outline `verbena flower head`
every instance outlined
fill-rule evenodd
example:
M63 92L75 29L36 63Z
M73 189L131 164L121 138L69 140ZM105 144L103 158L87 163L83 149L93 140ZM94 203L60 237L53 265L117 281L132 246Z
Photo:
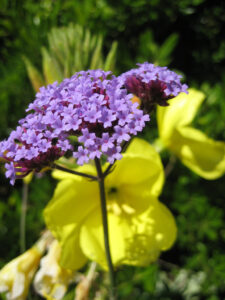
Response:
M15 179L24 177L33 170L39 172L42 168L46 167L69 151L76 158L79 165L86 163L91 159L99 158L104 154L107 158L108 162L112 163L116 160L122 157L121 153L122 145L145 126L145 122L149 120L149 115L144 115L141 110L137 108L138 104L131 101L132 95L128 93L126 89L122 88L119 80L109 72L105 72L101 70L80 71L70 78L66 79L60 84L55 83L46 87L42 87L36 95L36 99L29 106L27 110L28 114L25 118L19 121L19 125L16 130L12 132L7 140L0 143L0 157L6 160L6 177L10 178L11 184L14 184ZM80 144L78 147L73 145L68 137L76 136Z
M183 77L170 70L166 67L160 67L146 62L142 64L137 64L139 67L122 74L120 77L121 82L123 83L125 87L128 91L141 99L142 103L141 107L145 108L145 111L150 112L155 104L163 106L168 106L168 100L176 96L180 93L183 92L187 93L187 84L181 84L180 79Z

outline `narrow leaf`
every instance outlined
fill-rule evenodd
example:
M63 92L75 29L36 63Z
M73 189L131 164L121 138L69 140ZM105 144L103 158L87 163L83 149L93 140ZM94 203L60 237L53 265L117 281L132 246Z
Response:
M95 49L91 60L90 69L94 69L101 68L102 66L102 49L103 37L100 35L99 35L97 40L97 44Z
M42 50L43 62L43 71L45 79L47 84L50 84L56 81L61 82L63 79L63 75L61 71L57 61L49 55L48 51L43 46Z
M36 92L40 90L38 89L45 84L44 81L44 80L41 74L37 69L31 62L29 59L24 56L23 57L23 58L28 74L30 80L33 87L33 88Z
M116 55L118 44L115 40L112 44L111 48L105 60L104 66L104 70L107 71L113 71L115 66L116 56Z

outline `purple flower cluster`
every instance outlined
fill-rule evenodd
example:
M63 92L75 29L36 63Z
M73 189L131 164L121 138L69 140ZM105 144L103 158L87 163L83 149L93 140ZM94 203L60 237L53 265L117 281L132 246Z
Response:
M131 135L135 135L143 129L145 122L149 120L149 116L143 114L143 111L137 108L138 104L131 101L132 95L128 93L119 80L109 72L105 72L101 70L80 71L70 78L65 80L60 84L55 83L46 87L42 87L36 95L36 99L29 106L27 110L28 113L25 118L19 121L19 126L10 135L8 139L0 143L0 155L6 162L6 177L10 178L11 184L14 184L16 178L22 178L32 171L40 172L44 167L50 166L57 159L69 152L76 158L79 165L86 163L91 159L99 158L103 155L107 157L108 162L113 163L114 160L121 159L121 150L122 144L130 139ZM71 136L76 136L80 145L76 146L72 141Z
M167 101L172 98L183 92L187 93L187 84L181 84L180 80L182 76L176 74L175 72L171 71L166 67L160 67L146 62L142 64L137 64L139 67L122 74L120 77L121 82L129 92L135 95L141 99L142 103L141 108L148 112L150 112L155 104L158 104L162 106L168 106Z

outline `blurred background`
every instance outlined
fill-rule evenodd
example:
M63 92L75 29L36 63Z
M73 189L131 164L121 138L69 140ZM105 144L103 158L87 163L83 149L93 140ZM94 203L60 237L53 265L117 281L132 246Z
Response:
M178 1L158 0L107 0L43 0L39 1L29 0L18 1L0 0L0 140L6 138L17 125L18 120L24 116L27 105L34 100L35 92L40 86L65 78L82 69L102 67L107 70L113 70L116 75L134 67L137 62L149 61L162 66L167 66L183 75L183 82L204 92L207 97L194 122L195 127L200 129L212 138L224 141L225 135L225 41L224 37L225 25L225 3L221 0L182 0ZM157 262L146 268L123 267L117 271L119 295L120 299L201 299L218 300L225 299L225 216L224 178L211 181L204 180L176 161L167 179L161 199L172 211L176 218L179 232L176 243L172 249L162 254ZM35 242L44 226L42 211L52 195L56 183L48 174L42 177L34 177L29 186L25 232L26 240L21 241L21 200L25 192L23 183L18 181L14 188L10 186L1 168L0 176L0 267L29 247ZM157 135L155 116L143 136L151 142ZM166 166L170 156L165 152L163 162ZM41 299L31 291L31 299Z

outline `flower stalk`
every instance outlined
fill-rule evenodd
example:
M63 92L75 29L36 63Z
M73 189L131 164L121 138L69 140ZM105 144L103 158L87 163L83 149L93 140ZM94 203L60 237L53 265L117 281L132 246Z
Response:
M23 182L22 200L21 209L20 226L20 251L21 253L25 252L26 248L26 213L27 209L28 193L28 184L25 182Z
M92 180L97 180L99 179L95 176L80 172L78 172L74 170L68 169L62 166L58 165L54 163L52 166L52 168L54 168L65 172L70 173L74 175L76 175L88 178Z
M122 146L121 153L127 152L126 151L127 149L133 139L133 136L132 136L129 141L124 142ZM115 167L115 162L114 162L108 166L104 172L104 177L105 177L113 171L113 169L111 168Z
M107 214L107 210L106 199L104 182L105 176L103 172L102 171L100 160L96 158L95 160L96 170L97 170L99 187L100 195L101 206L102 218L104 236L104 240L106 257L106 258L109 271L110 287L110 292L109 299L112 300L116 300L115 291L115 278L113 266L110 249L109 240L108 223Z

